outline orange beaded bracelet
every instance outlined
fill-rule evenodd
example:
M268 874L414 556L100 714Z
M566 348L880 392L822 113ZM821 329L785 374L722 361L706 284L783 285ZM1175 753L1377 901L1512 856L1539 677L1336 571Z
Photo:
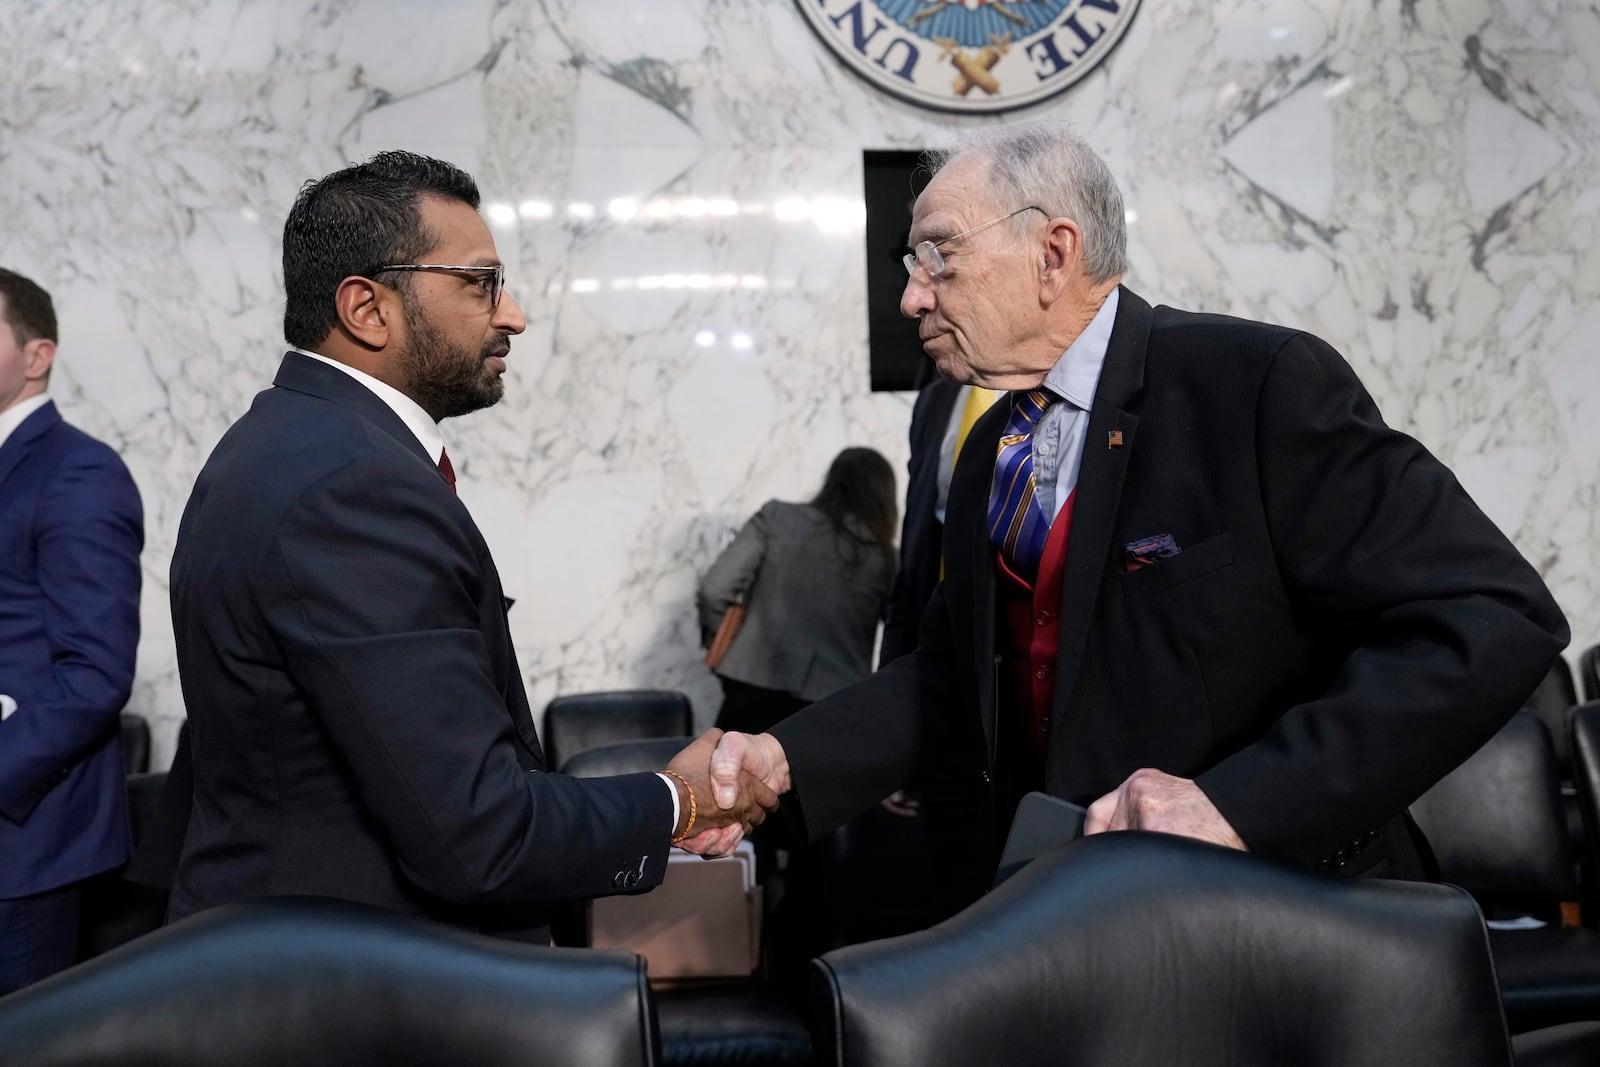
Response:
M682 831L670 839L671 845L677 845L688 839L696 822L697 812L696 798L692 787L683 775L667 768L662 772L676 779L682 783L688 796L688 803L689 809L688 820Z

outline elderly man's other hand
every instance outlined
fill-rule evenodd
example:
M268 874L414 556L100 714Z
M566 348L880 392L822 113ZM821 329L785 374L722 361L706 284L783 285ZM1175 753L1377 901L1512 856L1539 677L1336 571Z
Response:
M1169 833L1207 841L1243 851L1249 851L1243 841L1194 781L1147 768L1136 771L1116 789L1096 800L1088 809L1084 829L1085 835L1110 831L1134 829Z

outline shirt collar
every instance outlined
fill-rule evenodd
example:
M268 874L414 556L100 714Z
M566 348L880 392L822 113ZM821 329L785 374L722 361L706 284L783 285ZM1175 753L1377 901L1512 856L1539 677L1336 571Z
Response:
M1043 385L1053 393L1085 411L1091 410L1094 395L1107 353L1119 301L1119 289L1113 288L1090 323L1071 344L1045 378Z
M4 445L9 438L29 416L50 402L50 397L46 392L16 404L0 414L0 446Z
M353 378L368 389L393 410L411 431L436 465L444 449L444 441L434 420L412 399L386 383L358 369L338 361L301 348L294 348L293 351L333 367Z

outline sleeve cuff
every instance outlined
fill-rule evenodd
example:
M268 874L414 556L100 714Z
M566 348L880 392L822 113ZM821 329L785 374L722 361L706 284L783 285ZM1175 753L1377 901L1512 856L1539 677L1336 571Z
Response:
M672 778L664 773L657 772L658 776L668 788L672 805L672 816L668 831L669 839L674 835L680 815L679 799L677 795L676 784Z

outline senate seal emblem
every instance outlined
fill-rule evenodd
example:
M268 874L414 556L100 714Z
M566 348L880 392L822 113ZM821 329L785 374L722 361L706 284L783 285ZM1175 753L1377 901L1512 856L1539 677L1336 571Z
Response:
M1111 52L1130 24L1141 0L796 0L797 6L830 48L858 73L878 87L915 104L952 111L974 113L997 112L1034 104L1062 91L1086 75Z

